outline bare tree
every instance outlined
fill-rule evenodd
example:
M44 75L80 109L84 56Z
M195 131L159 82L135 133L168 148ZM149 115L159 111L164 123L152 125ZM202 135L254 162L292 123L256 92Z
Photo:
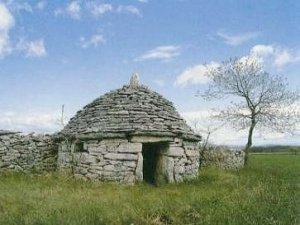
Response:
M217 121L213 120L213 116L211 116L206 118L201 118L193 119L191 122L193 128L196 133L200 135L201 133L202 139L201 148L205 150L207 149L210 142L211 135L220 129L225 125L225 123L221 123ZM211 112L212 114L213 115L213 112Z
M227 122L235 128L239 130L248 129L248 140L245 149L247 163L249 149L252 145L252 140L253 132L256 127L262 129L270 129L271 131L288 132L293 132L299 122L299 92L288 91L286 80L279 76L270 74L264 71L260 62L257 58L251 57L237 58L231 59L214 68L208 68L208 75L212 81L207 89L202 95L206 100L230 98L232 100L226 109L219 111L218 118Z
M212 111L210 112L211 116L201 117L191 120L191 123L194 130L197 134L201 134L202 138L202 141L200 147L200 156L202 163L205 163L206 159L205 155L211 148L213 146L211 140L210 142L211 135L218 131L220 129L224 126L224 123L219 123L221 122L212 119L212 115L216 114Z

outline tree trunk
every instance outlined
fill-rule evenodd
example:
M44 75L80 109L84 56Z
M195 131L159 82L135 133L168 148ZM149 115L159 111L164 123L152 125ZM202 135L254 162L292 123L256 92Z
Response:
M245 165L249 164L248 163L249 157L249 149L251 148L252 144L252 137L254 128L256 124L255 118L252 118L251 123L251 125L249 129L248 137L248 141L245 148Z

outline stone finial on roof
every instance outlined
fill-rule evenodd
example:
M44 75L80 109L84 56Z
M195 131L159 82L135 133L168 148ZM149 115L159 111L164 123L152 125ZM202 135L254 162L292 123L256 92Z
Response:
M133 74L130 80L130 87L138 87L140 84L139 77L138 73L133 73Z

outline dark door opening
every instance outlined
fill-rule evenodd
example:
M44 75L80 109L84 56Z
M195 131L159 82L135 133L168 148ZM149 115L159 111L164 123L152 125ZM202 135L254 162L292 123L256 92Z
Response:
M147 182L148 183L155 184L156 182L157 167L157 163L159 158L159 152L162 148L162 144L160 143L144 143L143 146L142 150L143 158L143 180Z

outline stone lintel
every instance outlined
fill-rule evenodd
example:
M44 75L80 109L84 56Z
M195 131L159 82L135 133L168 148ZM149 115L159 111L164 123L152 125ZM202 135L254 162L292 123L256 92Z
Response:
M148 136L134 136L130 138L130 142L143 143L149 143L166 142L170 142L174 141L174 138L172 137L164 137Z

